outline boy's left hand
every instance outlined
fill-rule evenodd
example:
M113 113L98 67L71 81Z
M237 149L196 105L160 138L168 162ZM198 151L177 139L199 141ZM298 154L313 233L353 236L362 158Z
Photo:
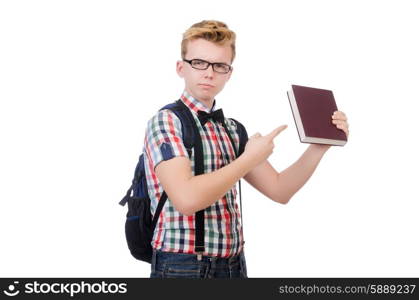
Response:
M341 111L335 111L332 117L332 122L334 125L335 123L337 128L343 130L348 138L349 136L349 125L347 121L348 120L345 114Z

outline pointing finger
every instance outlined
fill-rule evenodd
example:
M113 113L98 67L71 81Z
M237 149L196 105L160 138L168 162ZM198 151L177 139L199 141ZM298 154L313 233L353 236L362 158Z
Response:
M281 132L287 128L287 125L281 125L281 126L275 129L269 134L267 135L272 139L273 139Z

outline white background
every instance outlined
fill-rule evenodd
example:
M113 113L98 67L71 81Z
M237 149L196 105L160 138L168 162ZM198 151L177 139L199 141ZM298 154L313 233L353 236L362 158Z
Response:
M275 149L269 160L278 172L286 168L301 156L309 145L300 143L286 94L292 83L333 90L339 110L347 114L350 126L349 142L343 147L333 147L326 153L312 177L286 206L274 203L242 180L244 228L248 277L363 276L419 276L418 209L417 175L418 171L417 124L419 51L417 32L419 27L418 10L413 1L212 1L2 1L0 5L0 238L0 276L46 276L149 277L150 266L131 257L124 236L125 208L117 204L128 188L142 147L146 123L160 107L179 98L185 84L175 71L176 60L180 58L181 35L189 26L204 19L223 20L237 35L237 54L231 79L216 99L226 116L235 118L244 123L250 136L258 131L265 134L284 123L290 126L275 139Z

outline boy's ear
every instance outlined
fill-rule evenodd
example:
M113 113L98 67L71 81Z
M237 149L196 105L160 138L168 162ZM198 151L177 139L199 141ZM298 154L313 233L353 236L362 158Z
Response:
M179 77L183 78L184 77L183 70L184 65L182 64L185 62L178 60L176 63L176 71L179 76Z

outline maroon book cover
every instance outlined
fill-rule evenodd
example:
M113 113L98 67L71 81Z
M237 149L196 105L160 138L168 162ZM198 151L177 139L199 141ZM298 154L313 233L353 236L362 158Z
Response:
M332 90L315 88L297 85L292 85L291 90L287 92L289 101L301 142L306 143L311 143L337 145L342 146L346 144L347 140L345 132L336 127L336 125L332 123L332 116L333 112L338 110Z

